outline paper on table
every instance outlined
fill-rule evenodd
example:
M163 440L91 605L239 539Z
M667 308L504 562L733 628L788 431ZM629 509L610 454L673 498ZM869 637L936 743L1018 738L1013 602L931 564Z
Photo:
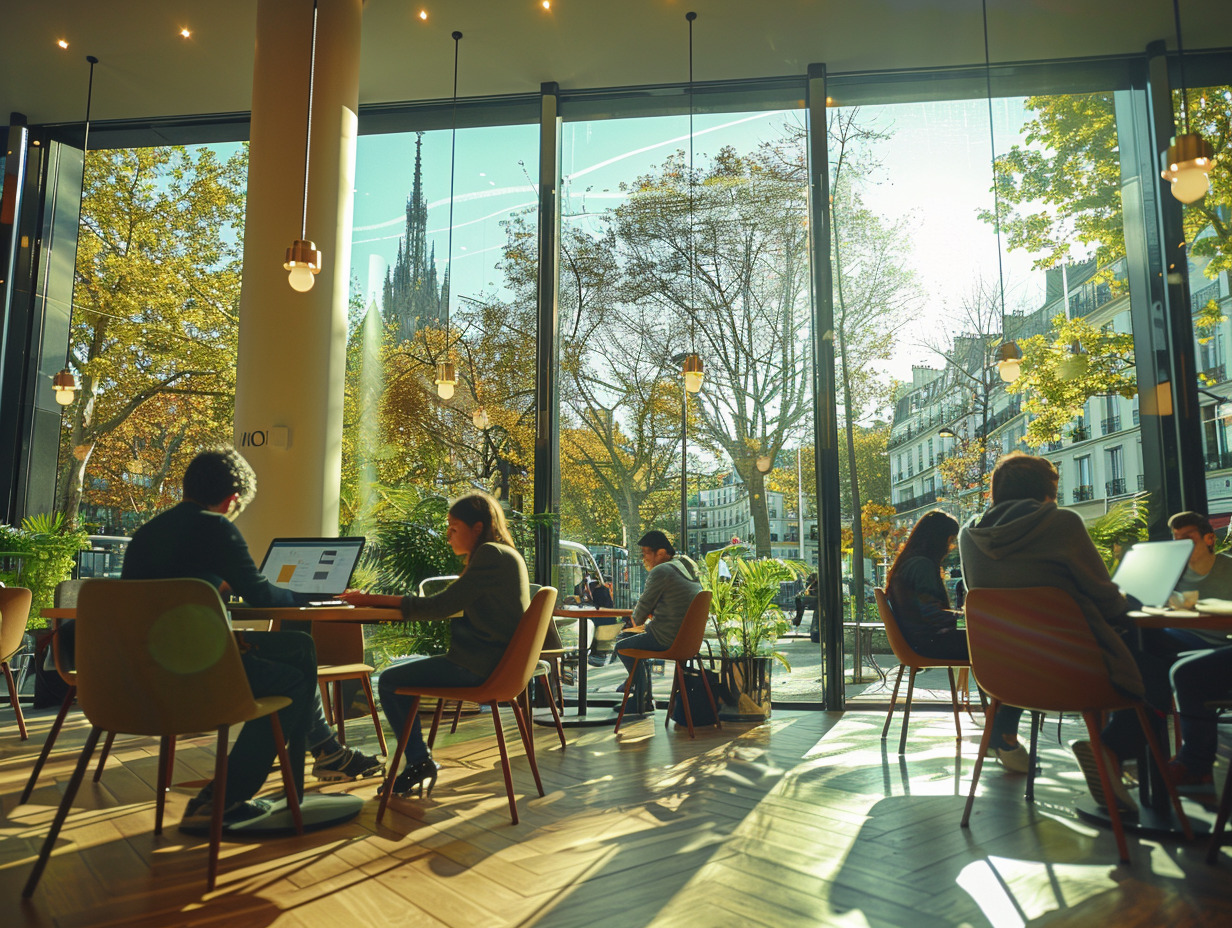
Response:
M1216 615L1232 616L1232 600L1210 598L1205 599L1200 599L1196 604L1195 608L1201 613Z

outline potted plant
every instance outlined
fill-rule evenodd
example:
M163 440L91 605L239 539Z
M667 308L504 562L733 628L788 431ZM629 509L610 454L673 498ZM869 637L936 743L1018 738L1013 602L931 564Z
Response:
M738 543L707 554L702 580L704 587L712 592L711 626L719 651L722 681L735 701L734 711L725 709L722 716L739 720L761 720L769 717L771 710L771 669L775 659L790 671L786 656L774 647L776 640L790 629L789 621L776 601L782 582L807 576L807 567L802 563L771 558L751 559L747 557L748 547Z
M52 607L56 585L71 576L77 553L91 546L85 529L68 529L61 513L44 514L26 517L19 528L0 524L0 557L5 563L0 569L0 582L30 589L32 593L32 605L27 627L32 629L43 628L47 622L39 616L40 610Z

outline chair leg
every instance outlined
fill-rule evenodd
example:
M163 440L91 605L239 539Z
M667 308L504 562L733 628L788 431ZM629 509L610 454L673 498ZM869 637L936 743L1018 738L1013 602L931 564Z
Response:
M107 758L108 758L114 741L115 736L115 732L108 732L102 748L93 778L94 783L100 782Z
M883 728L881 739L886 740L897 700L898 693L903 673L906 667L900 663L894 687L892 693L890 704Z
M633 686L633 680L640 662L640 658L635 657L633 666L630 671L626 680L624 688L624 692L617 720L613 731L619 733L625 711ZM670 705L669 707L669 716L670 714Z
M524 712L517 699L513 699L510 703L513 709L518 726L523 739L528 758L539 796L545 795L537 765L529 711Z
M168 763L170 736L161 736L159 743L159 755L155 797L156 811L154 835L162 835L165 807L166 792L170 779L170 771Z
M324 681L318 681L320 691L323 710L327 721L331 726L335 725L335 719L332 702L330 695L328 682Z
M664 718L664 726L666 732L673 717L677 699L679 696L679 679L674 672L672 678L672 686L670 691Z
M715 728L722 729L717 702L714 696L708 680L708 675L706 669L703 665L700 656L696 660L707 696L715 719Z
M18 689L8 661L0 662L5 678L10 698L10 702L15 713L20 735L20 741L28 740L28 733L18 697Z
M1186 840L1193 842L1193 833L1188 818L1183 810L1175 784L1168 774L1169 767L1167 759L1163 754L1144 707L1140 705L1135 708L1152 754L1165 783L1175 812L1184 832Z
M909 719L913 696L914 682L918 669L917 667L911 667L910 671L908 688L904 705L904 712L900 736L899 755L905 754L905 748L906 744Z
M518 816L512 781L511 770L500 717L498 704L493 700L490 704L500 754L503 774L511 813L512 824L518 824Z
M462 712L464 700L459 699L455 708L451 724L450 734L456 733Z
M993 699L989 709L985 714L985 725L982 735L973 772L971 785L961 821L961 827L965 828L969 827L969 821L983 762L990 744L995 713L1000 704L999 700Z
M435 708L432 721L426 743L430 751L434 747L435 739L443 713L446 700L442 699L438 699Z
M420 696L414 696L402 731L396 746L393 758L388 768L381 792L376 821L380 823L385 812L395 779L411 733L413 724L420 706ZM438 711L441 706L438 700Z
M695 738L695 734L691 716L691 710L687 688L685 684L682 663L681 661L675 661L675 666L676 690L682 702L688 732L691 739Z
M561 744L562 751L566 748L567 744L565 733L555 699L551 691L551 682L550 675L546 674L536 678L542 681L549 694L549 708L552 714Z
M1031 720L1029 762L1026 789L1024 798L1028 802L1034 802L1034 783L1037 761L1038 736L1043 720L1043 713L1031 711Z
M289 754L278 714L276 712L269 715L280 764L283 784L287 802L297 834L303 836L303 825L302 812L300 806L300 784L296 783Z
M1221 796L1216 819L1212 827L1206 855L1206 863L1215 865L1222 843L1222 837L1232 809L1232 765L1230 765Z
M218 864L226 800L228 738L229 726L220 726L217 733L215 764L215 774L213 782L213 804L209 836L207 879L207 891L213 891L216 884ZM276 719L276 712L272 717Z
M360 678L364 691L380 746L380 752L383 756L388 754L386 742L381 721L377 709L371 682L370 675L365 674Z
M1101 788L1107 800L1107 810L1116 839L1120 862L1127 864L1130 863L1129 853L1120 813L1112 787L1111 774L1108 767L1103 746L1099 736L1101 727L1096 711L1083 711L1083 718L1086 725L1100 777Z
M71 807L73 801L83 779L91 757L102 731L99 727L93 727L83 748L72 776L66 787L64 795L32 871L26 883L22 893L23 898L29 899L35 891L55 844L59 833Z
M25 786L19 798L19 805L27 802L36 784L40 772L53 748L65 718L75 699L76 686L69 686L64 700L57 716L49 732L39 756L36 761Z
M956 740L961 742L962 737L960 717L960 709L959 705L954 671L953 667L947 667L947 671L951 692L953 712L956 730Z
M341 680L334 680L333 685L334 707L334 716L338 739L340 744L346 746L345 721L345 713L343 703L343 689Z

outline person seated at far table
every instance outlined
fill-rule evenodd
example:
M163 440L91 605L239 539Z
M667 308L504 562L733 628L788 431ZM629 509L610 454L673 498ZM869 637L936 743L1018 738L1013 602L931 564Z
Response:
M686 555L677 553L667 535L659 530L650 530L638 541L644 567L649 573L642 593L632 611L631 618L633 629L618 639L617 651L627 670L632 671L636 659L619 653L624 648L657 651L669 650L694 598L702 589L697 564ZM638 665L638 675L633 681L633 713L646 714L654 711L649 662L643 660Z
M810 572L803 588L795 597L796 612L793 624L796 628L801 624L804 612L808 609L817 610L818 604L818 576L817 572Z
M886 580L887 597L902 634L911 648L923 656L938 659L967 660L969 655L965 630L958 627L962 612L951 609L947 589L941 577L941 563L954 548L959 528L957 520L943 510L933 510L923 515L916 523L891 567ZM1029 768L1029 754L1018 740L1016 730L1022 710L1002 705L995 720L991 745L999 762L1008 770L1025 774Z
M991 507L962 526L958 538L963 574L968 590L983 588L1057 587L1072 596L1084 616L1100 649L1112 686L1128 696L1157 704L1145 690L1143 675L1122 634L1130 630L1129 603L1114 584L1078 513L1057 507L1058 472L1049 459L1012 452L999 458L991 478ZM1082 739L1071 745L1095 802L1107 808L1091 743ZM1120 778L1119 766L1114 762L1112 784L1118 806L1130 812L1138 808ZM1100 739L1115 761L1128 756L1106 728ZM1006 736L998 713L996 735ZM1022 710L1011 710L1015 723Z
M487 494L478 492L458 498L448 510L446 539L455 553L467 560L462 572L450 586L433 596L391 596L350 590L341 597L356 606L399 608L406 619L450 621L451 644L447 654L401 662L385 669L379 677L380 698L387 720L398 737L402 735L414 697L396 694L397 689L405 687L469 687L482 685L498 665L531 601L528 570L510 535L499 503ZM393 782L392 795L405 799L416 789L422 797L425 786L430 797L439 770L424 739L417 714L413 719L404 768Z

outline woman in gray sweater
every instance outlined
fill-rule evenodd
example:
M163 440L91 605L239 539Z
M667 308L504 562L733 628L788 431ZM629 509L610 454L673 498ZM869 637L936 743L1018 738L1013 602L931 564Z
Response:
M455 553L467 560L462 573L454 583L435 596L390 596L349 591L341 597L354 605L399 608L406 619L450 621L451 643L447 654L406 661L384 669L378 680L382 707L393 732L401 736L414 698L395 694L400 687L480 686L496 667L530 603L527 568L510 535L498 502L484 493L473 493L456 500L447 513L447 539ZM422 737L419 720L415 716L406 750L406 766L393 783L393 794L404 799L417 787L421 797L426 783L429 796L439 769Z

